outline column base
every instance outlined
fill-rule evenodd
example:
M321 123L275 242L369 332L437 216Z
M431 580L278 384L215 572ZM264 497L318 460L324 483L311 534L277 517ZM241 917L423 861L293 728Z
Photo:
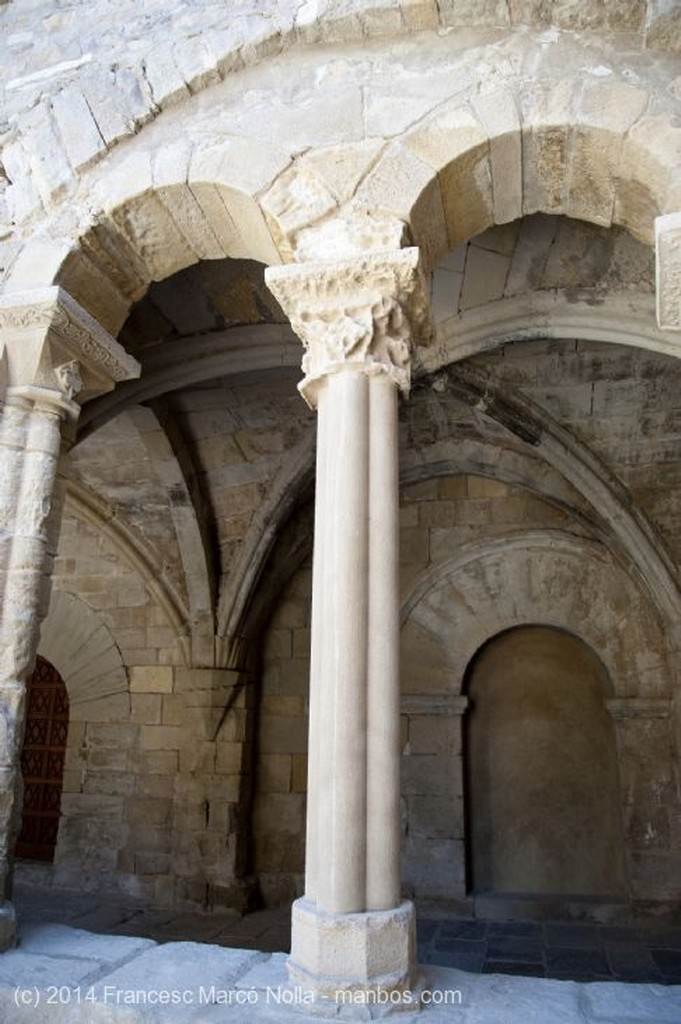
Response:
M12 903L8 901L5 901L0 904L0 953L6 951L15 947L17 940L17 926L15 909Z
M308 900L303 898L294 902L292 909L292 944L288 967L291 982L315 993L317 997L343 1003L358 1002L350 994L372 993L377 997L384 996L378 1002L400 1004L409 1001L416 974L415 912L412 902L404 902L393 910L358 913L336 914L321 910Z

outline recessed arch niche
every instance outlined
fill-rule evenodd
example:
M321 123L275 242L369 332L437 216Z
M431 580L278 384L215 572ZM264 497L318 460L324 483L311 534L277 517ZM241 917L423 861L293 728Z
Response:
M468 829L469 885L475 894L513 894L547 896L623 897L627 890L614 723L605 703L614 693L607 671L592 649L573 634L549 625L523 625L495 635L477 652L466 673L465 687L469 700L464 743Z

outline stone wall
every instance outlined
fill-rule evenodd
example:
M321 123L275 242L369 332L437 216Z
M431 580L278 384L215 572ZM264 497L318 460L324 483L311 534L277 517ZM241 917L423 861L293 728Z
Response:
M555 5L466 3L435 4L433 0L365 2L355 0L338 11L334 3L308 5L281 1L274 9L257 1L239 4L239 17L226 21L221 4L202 4L200 9L180 0L142 13L137 4L113 4L105 1L69 8L56 1L40 3L4 3L0 11L4 76L2 98L6 119L2 134L4 176L12 192L11 207L19 216L63 193L72 183L75 175L102 159L111 148L132 135L164 109L264 58L300 43L351 41L398 37L414 30L464 31L472 28L507 31L514 26L585 31L623 32L651 49L678 51L678 19L673 8L659 0L603 5L595 1ZM51 167L42 165L39 154L47 146L54 154Z
M677 12L666 0L570 3L352 2L203 4L34 3L0 4L3 118L0 128L0 283L6 293L59 284L140 357L142 378L85 405L71 461L71 484L42 651L61 670L72 700L62 827L52 878L71 884L117 887L155 902L245 905L258 885L265 902L279 902L301 891L306 778L306 728L314 417L295 392L300 346L264 287L264 266L417 245L430 278L435 340L415 353L412 396L401 412L402 497L401 526L404 883L408 893L457 901L467 896L463 755L466 667L490 637L535 622L572 632L601 658L613 686L628 883L637 900L678 897L673 867L680 843L678 683L681 474L678 458L678 338L655 323L655 222L660 240L656 290L663 325L675 326L675 214L681 201Z
M403 874L406 890L422 898L465 900L467 867L462 740L466 718L466 668L488 639L517 625L540 624L567 630L587 643L602 661L612 683L629 891L637 900L674 898L679 811L671 702L677 666L661 607L616 536L606 508L540 456L543 449L466 400L454 376L420 383L401 411L403 477L401 502ZM55 594L39 650L60 669L69 690L72 710L61 829L52 881L97 888L110 886L160 904L245 905L258 891L266 903L280 903L301 892L303 877L309 651L310 510L298 514L301 530L284 531L259 583L259 593L274 604L261 645L261 672L187 668L183 643L156 592L125 545L82 515L83 507L71 501L64 522L56 565ZM635 471L642 498L664 480L670 499L647 505L657 532L674 548L678 467L664 444L650 444L641 425L671 421L675 381L666 357L604 344L536 341L512 344L476 359L477 372L507 383L510 393L530 395L537 408L569 422L619 476ZM251 429L281 451L280 437L301 437L289 401L263 408L271 436L254 422ZM228 443L209 408L202 413L213 423L216 450ZM236 512L225 494L224 514ZM241 447L250 436L241 422Z
M612 717L617 738L620 803L614 813L623 820L628 896L639 902L677 896L675 823L678 818L672 697L676 666L662 616L645 586L612 554L595 510L562 479L552 479L547 466L525 461L504 432L497 435L493 459L480 423L440 391L417 391L402 409L405 471L425 478L402 487L401 528L401 576L403 592L402 677L403 877L407 891L420 897L462 901L467 893L462 732L466 706L466 668L488 639L516 625L549 624L579 637L604 661L615 695L603 713ZM300 597L309 594L309 569L296 575L272 620L266 639L262 682L263 704L280 711L262 716L256 736L257 761L266 763L256 780L255 814L258 828L255 865L266 901L276 902L299 892L303 867L300 788L305 716L307 619ZM478 360L490 374L506 375L563 418L568 408L578 411L577 388L598 392L601 366L604 397L590 413L600 419L589 426L609 464L619 466L629 458L653 487L659 458L666 466L663 448L636 457L638 438L621 433L628 423L623 396L635 394L642 410L669 408L657 391L670 367L663 358L601 345L535 342L505 349ZM450 471L456 465L485 467L493 476ZM595 373L596 383L580 384L581 376ZM658 524L675 515L672 501Z
M139 574L122 560L119 552L82 520L67 515L61 537L52 604L42 632L39 650L61 671L69 693L71 706L60 829L53 870L42 873L54 884L89 889L112 889L159 905L183 904L244 906L249 898L249 884L242 881L246 868L244 810L249 801L251 762L249 695L246 677L228 670L185 668L181 650L163 610L156 605Z

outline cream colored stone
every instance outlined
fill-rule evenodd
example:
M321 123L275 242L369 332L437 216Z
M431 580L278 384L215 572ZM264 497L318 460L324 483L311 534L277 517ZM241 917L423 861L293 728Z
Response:
M393 910L363 914L331 914L322 912L306 899L295 901L292 910L292 944L288 967L291 980L321 997L336 1000L338 992L363 990L369 992L406 992L414 983L415 916L412 903L405 902Z
M419 158L438 173L445 171L451 164L482 147L486 147L488 143L488 135L479 118L475 116L471 108L457 100L443 105L434 116L406 134L405 143Z
M451 317L458 315L460 307L459 301L463 282L463 274L449 272L438 268L434 271L432 281L432 306L433 318L436 324Z
M510 259L506 256L470 245L466 262L466 272L460 296L460 307L462 311L472 307L495 301L503 297L510 267Z
M438 16L439 12L436 0L403 0L402 5L402 13L406 26L410 29L422 30L429 29L433 29L438 27Z
M296 260L300 262L312 262L327 258L331 255L335 258L361 256L368 251L395 250L405 243L407 236L405 223L397 216L380 211L368 219L361 200L355 199L347 206L340 215L323 220L319 224L303 229L296 238L295 249Z
M22 120L23 138L22 143L32 175L32 180L43 202L49 204L50 200L62 194L69 184L72 174L68 159L55 129L48 104L43 100L25 114ZM48 160L42 156L46 153L51 154Z
M615 194L615 182L621 156L621 141L619 137L597 130L578 128L574 131L571 143L571 155L567 188L566 211L570 216L609 226L612 222Z
M139 366L109 334L101 329L92 316L60 288L46 288L28 292L5 293L0 298L0 328L6 339L8 387L35 385L47 391L59 386L54 374L56 368L76 360L82 375L80 386L70 398L82 390L90 396L111 389L116 381L138 376Z
M44 39L21 51L8 44L1 180L2 278L27 288L59 281L112 334L139 348L145 366L139 389L124 385L114 403L84 400L81 437L71 452L72 489L56 562L57 589L79 595L74 613L43 634L70 672L72 707L68 789L173 801L173 831L137 820L133 829L124 806L93 801L63 832L70 884L145 885L143 892L173 899L234 899L231 876L245 865L252 748L289 766L294 822L305 786L313 422L291 389L292 346L288 326L257 322L281 315L262 294L260 263L355 258L417 242L436 269L431 304L440 330L438 349L415 351L414 379L418 384L400 412L400 452L413 501L402 512L405 716L425 720L401 738L407 787L404 883L419 894L461 899L466 893L460 807L445 795L429 795L446 776L453 793L461 790L460 767L448 760L437 775L441 723L454 716L468 656L494 632L518 625L519 617L556 617L556 626L593 631L619 696L613 699L668 700L673 670L668 650L678 644L678 344L654 325L650 250L618 228L594 229L543 215L470 237L482 225L503 222L522 212L519 120L513 105L522 94L526 177L537 209L627 225L649 244L654 217L681 209L674 140L679 94L672 59L645 47L657 15L643 4L442 5L436 32L434 4L300 8L300 25L247 12L230 36L223 5L163 22L160 10L113 32L110 13L98 20L94 59L62 67L62 56L78 43L67 23L87 26L86 4L78 17L46 14ZM670 772L679 718L619 719L632 892L670 896L679 841ZM25 470L26 496L36 496L57 455L41 425L29 447L25 407L4 405L0 519L20 537L24 523L14 506ZM303 225L277 250L260 209L260 197L293 160L341 205L318 215L311 195L293 211ZM257 838L259 883L266 898L288 899L301 888L303 836L263 831ZM71 164L84 165L67 179L63 160L40 167L54 143L55 97L88 96L95 117L56 122ZM132 401L156 407L176 463L162 453L161 431L131 445L125 415L101 425ZM19 587L18 619L40 615L57 534L36 503L27 521L49 534L39 592ZM165 704L164 726L185 729L183 749L141 750L139 728L133 723ZM441 143L445 167L452 163L447 213L457 251L440 260L447 243L437 170L408 142ZM171 665L178 692L127 690L127 671ZM45 367L52 387L75 394L78 370L71 357ZM320 709L312 710L311 801L320 774ZM267 623L290 632L275 661L257 659L266 648ZM464 132L477 119L490 160L464 165L476 144ZM192 504L206 501L215 530L188 530ZM349 337L356 307L313 310L343 320L335 337ZM334 428L319 440L332 479L339 445ZM312 678L328 679L314 659L326 630L316 608ZM180 49L191 96L171 56L181 34L201 29ZM498 494L468 492L467 477L484 473ZM271 176L265 138L281 140L281 163ZM231 261L188 268L176 278L150 283L193 259ZM370 437L386 425L377 402L370 401ZM3 24L22 18L21 4L3 7ZM501 288L502 259L511 259L508 299ZM185 184L208 151L202 177ZM197 618L200 579L210 581ZM233 680L207 666L234 666ZM640 794L656 795L653 814ZM286 805L277 808L277 824L285 823Z
M500 90L471 97L471 105L476 116L483 126L489 140L489 148L495 223L504 224L522 216L522 149L519 114L515 95L509 90Z
M130 693L173 693L173 671L172 667L154 666L134 666L130 671Z
M430 332L427 313L427 305L417 249L412 248L389 254L368 255L362 260L347 260L307 267L270 268L266 274L267 285L289 314L292 326L302 339L307 351L302 364L306 377L302 386L312 402L317 382L346 365L359 369L375 367L387 373L403 389L408 388L408 367L411 332L426 340Z
M372 171L361 184L357 194L357 200L367 207L387 210L408 221L415 205L425 192L434 187L434 176L431 168L412 147L406 148L400 144L393 144L385 151Z
M150 193L124 200L118 208L112 210L112 218L132 247L139 255L147 266L150 280L162 280L196 261L196 255L156 194Z
M262 208L266 215L274 233L276 242L281 252L292 253L296 234L311 223L322 219L336 209L337 203L331 192L315 174L303 167L299 168L294 165L279 176L262 200Z
M77 171L84 169L106 150L106 146L101 136L84 97L78 88L68 87L56 95L52 101L52 108L58 129L71 165Z
M158 197L177 226L191 249L199 259L218 259L223 256L224 251L197 199L187 186L172 184L158 188Z
M677 331L681 330L681 213L673 213L657 218L655 222L656 257L656 293L658 326L663 329Z
M467 481L467 487L468 497L472 499L481 498L505 498L509 492L508 486L500 481L481 476L469 475Z
M629 229L639 239L651 245L654 237L654 218L665 210L664 206L668 189L675 177L674 171L681 164L681 130L674 125L663 115L642 117L632 128L623 143L621 168L621 178L618 182L616 194L615 219Z
M359 184L375 163L384 146L381 140L368 139L359 143L318 149L305 154L299 161L299 167L310 169L317 180L323 182L339 203L344 203L353 196Z

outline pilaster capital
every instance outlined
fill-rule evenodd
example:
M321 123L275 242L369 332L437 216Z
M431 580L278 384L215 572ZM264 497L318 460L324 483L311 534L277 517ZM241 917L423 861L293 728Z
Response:
M372 253L348 259L271 267L265 273L266 284L288 316L292 327L305 346L302 368L305 376L299 387L307 402L314 407L319 382L328 375L350 369L370 373L386 373L405 394L410 385L412 347L415 341L428 342L432 333L427 290L419 259L419 249L414 248Z
M27 393L31 389L57 393L69 407L111 390L118 381L139 377L140 365L63 288L54 287L0 295L0 359L2 363L2 383L10 395Z
M658 326L664 330L681 331L681 211L657 217L655 223L656 265L656 301Z

